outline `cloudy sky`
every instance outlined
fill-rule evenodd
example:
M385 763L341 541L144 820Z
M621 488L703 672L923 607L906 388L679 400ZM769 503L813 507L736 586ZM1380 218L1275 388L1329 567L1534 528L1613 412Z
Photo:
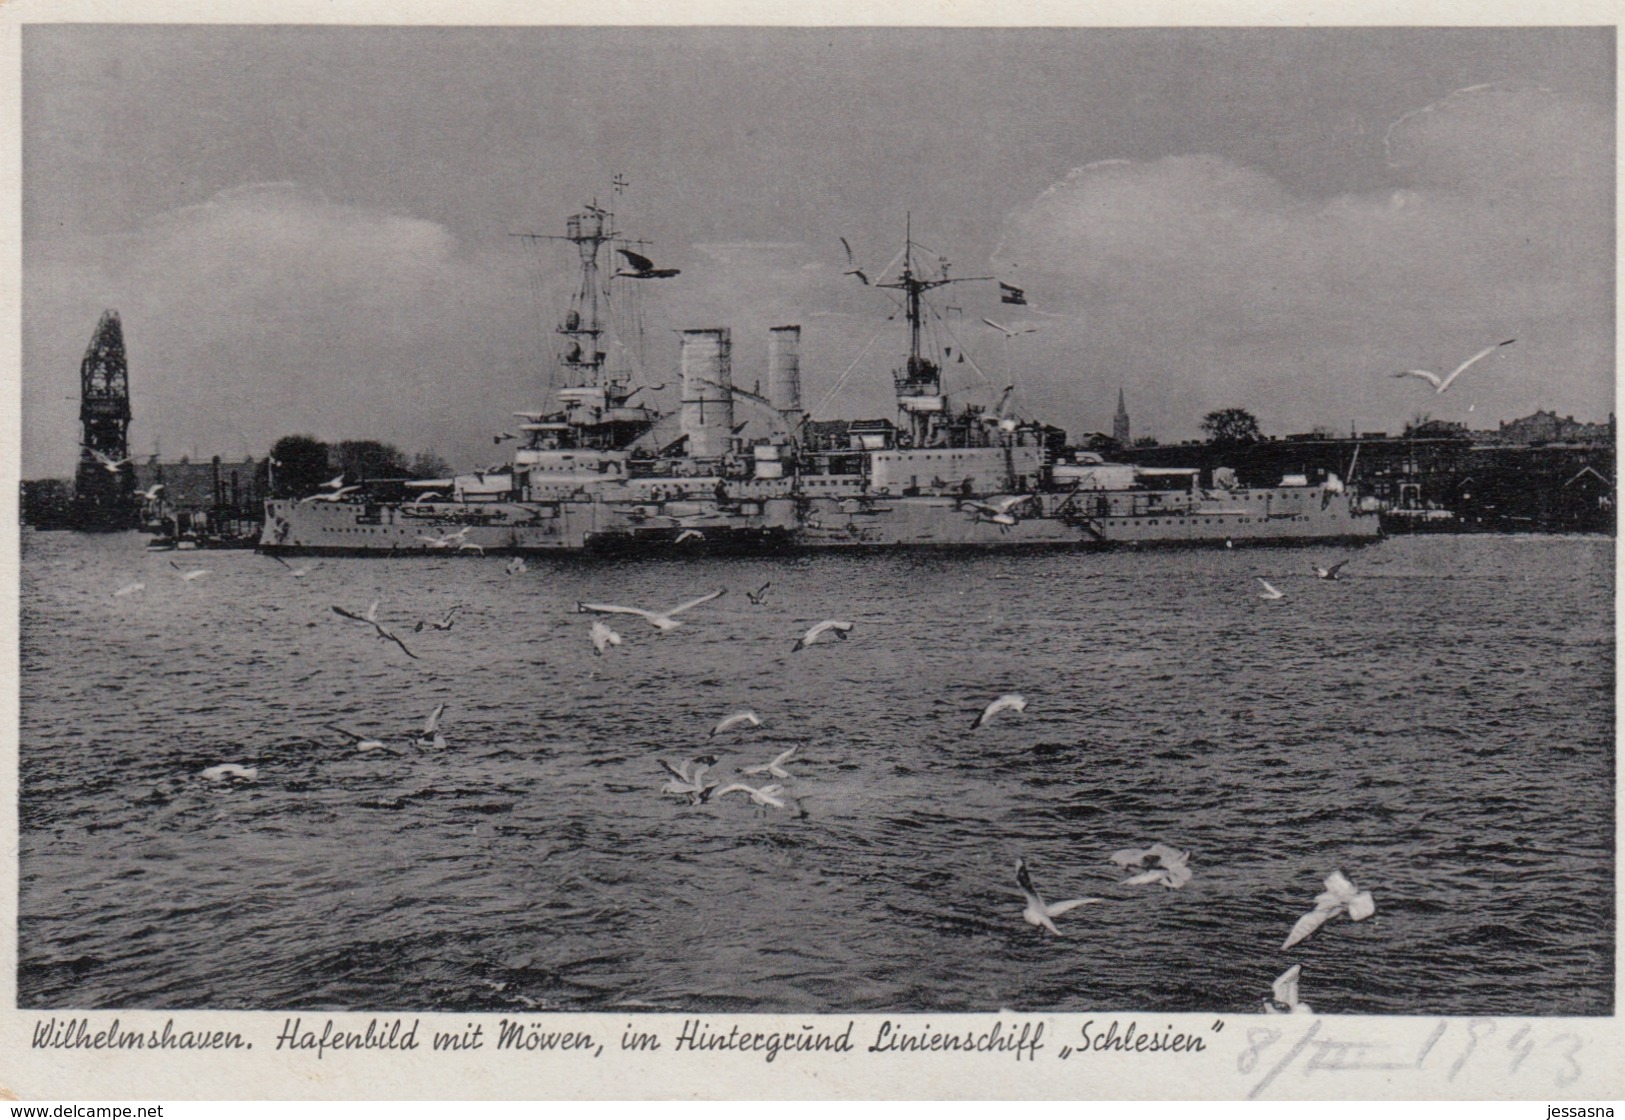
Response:
M1274 435L1326 426L1395 431L1419 412L1484 428L1541 408L1602 420L1614 405L1614 54L1612 29L986 30L424 28L30 25L23 33L23 477L70 474L75 460L78 362L102 309L120 311L130 352L136 453L258 455L280 434L382 439L481 466L513 410L541 403L552 335L573 270L565 245L531 250L514 232L561 233L565 215L625 175L621 224L681 277L643 283L648 378L661 382L676 362L675 327L732 326L738 383L759 379L767 326L802 323L806 395L821 416L889 414L887 375L904 341L886 298L844 275L843 235L871 271L893 258L910 213L916 238L963 276L997 275L1027 290L1029 307L1000 306L991 283L958 284L942 302L946 327L973 361L949 367L967 394L1015 381L1022 411L1078 433L1108 428L1122 386L1139 435L1190 439L1206 410L1244 406ZM1516 337L1444 395L1386 374L1411 366L1444 371L1483 346ZM1006 341L981 318L1032 331Z

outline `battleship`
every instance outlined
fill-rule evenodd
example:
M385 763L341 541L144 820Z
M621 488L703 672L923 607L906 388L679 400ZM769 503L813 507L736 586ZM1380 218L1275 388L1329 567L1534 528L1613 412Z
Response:
M1226 469L1140 468L1067 446L1065 431L1015 414L1008 388L995 403L961 403L945 383L945 350L928 347L925 327L941 314L926 294L954 283L996 284L1001 303L1025 303L1022 290L991 277L949 277L947 263L927 266L909 228L902 251L873 281L854 266L852 272L868 287L894 292L909 331L906 357L892 373L897 419L842 422L812 420L802 403L799 325L768 330L765 393L734 383L732 334L726 327L679 331L680 404L664 413L639 394L651 387L623 361L611 362L608 332L618 288L677 277L679 269L659 268L617 229L614 213L594 203L569 217L561 240L576 247L581 280L558 326L553 408L520 411L511 462L483 471L426 481L338 479L316 494L267 499L260 546L268 552L378 554L463 553L755 554L827 549L978 549L1363 543L1379 536L1379 522L1335 475L1285 477L1275 486L1241 486ZM610 272L615 253L626 263Z

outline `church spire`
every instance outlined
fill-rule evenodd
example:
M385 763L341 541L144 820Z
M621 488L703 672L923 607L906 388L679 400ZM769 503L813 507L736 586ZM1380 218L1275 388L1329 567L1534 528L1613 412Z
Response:
M1117 411L1114 417L1112 434L1113 438L1120 446L1127 447L1130 442L1130 420L1126 407L1124 392L1120 386Z

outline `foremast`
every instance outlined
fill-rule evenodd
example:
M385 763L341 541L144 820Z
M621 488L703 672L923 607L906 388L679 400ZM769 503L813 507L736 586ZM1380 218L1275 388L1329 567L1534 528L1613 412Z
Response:
M617 450L626 446L651 427L660 414L629 400L641 387L633 387L631 372L611 366L608 355L610 281L619 276L642 279L657 275L676 275L675 270L655 271L646 269L606 274L601 261L604 246L643 244L626 238L615 227L615 214L593 201L567 219L565 235L524 234L528 239L569 241L576 249L579 265L579 281L563 319L553 329L563 340L556 362L562 384L556 394L563 411L552 413L521 413L527 438L521 449L534 452L573 449ZM622 254L634 262L647 260L622 248Z

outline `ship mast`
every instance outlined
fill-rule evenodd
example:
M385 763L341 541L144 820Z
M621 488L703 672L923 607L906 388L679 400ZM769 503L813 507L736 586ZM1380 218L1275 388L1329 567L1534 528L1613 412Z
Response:
M600 344L603 333L599 271L599 253L601 246L619 236L613 229L613 215L593 203L567 220L567 233L562 238L576 245L581 267L580 286L565 317L555 330L569 341L559 360L568 387L601 386L606 356Z
M938 419L946 412L947 403L942 391L940 365L922 354L922 293L953 283L992 280L994 277L967 277L949 278L944 260L941 278L931 279L916 274L913 265L913 248L910 213L906 219L905 245L901 273L895 281L877 281L874 286L902 291L905 298L905 311L909 329L909 352L904 369L893 374L899 411L907 416L913 446L924 446L934 437Z

